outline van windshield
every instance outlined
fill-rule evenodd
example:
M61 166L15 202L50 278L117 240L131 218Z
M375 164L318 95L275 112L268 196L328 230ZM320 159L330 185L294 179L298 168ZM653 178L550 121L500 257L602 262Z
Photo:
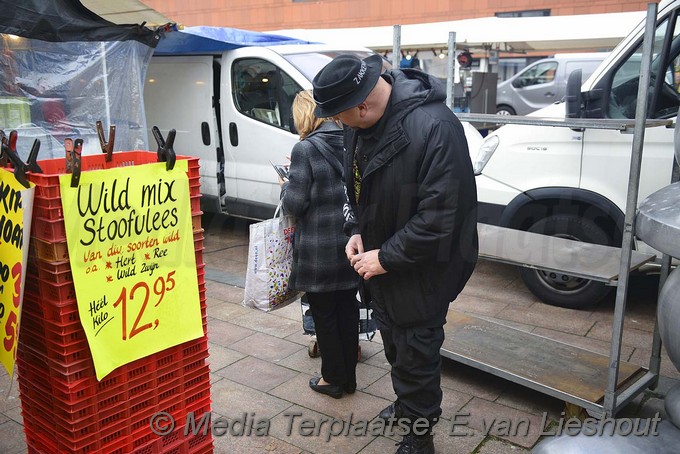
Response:
M676 116L680 102L680 24L674 16L674 22L669 25L669 19L658 25L654 37L650 81L650 103L648 107L648 115L652 118L670 118ZM635 118L637 106L637 96L642 58L642 42L619 66L613 76L609 95L608 116L612 118ZM668 30L672 33L668 49L664 44ZM658 78L662 79L657 83Z
M342 54L349 54L354 55L362 59L372 55L372 52L360 51L328 51L324 52L310 52L284 55L282 56L304 75L307 79L311 81L321 69L335 57ZM383 67L388 69L391 65L387 61L384 61Z

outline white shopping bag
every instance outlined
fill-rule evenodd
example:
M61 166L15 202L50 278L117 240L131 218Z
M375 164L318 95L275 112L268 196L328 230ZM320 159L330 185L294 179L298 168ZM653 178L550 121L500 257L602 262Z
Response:
M259 309L266 312L274 310L285 306L301 297L304 293L290 290L288 284L293 262L293 253L295 222L293 216L280 216L280 204L275 213L274 218L250 225L248 262L243 305L247 307Z

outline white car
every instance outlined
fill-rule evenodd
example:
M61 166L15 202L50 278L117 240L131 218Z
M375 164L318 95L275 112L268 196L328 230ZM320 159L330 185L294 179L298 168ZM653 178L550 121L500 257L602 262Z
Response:
M629 132L591 128L580 130L550 126L507 124L490 133L476 150L470 147L477 176L480 222L595 243L616 246L621 245L628 186L633 134ZM557 103L534 112L530 116L551 118L634 119L636 108L644 27L643 22L615 48L579 90L580 82L572 82L573 104ZM656 24L649 93L648 119L675 119L680 105L680 23L676 15L680 7L680 0L662 3ZM530 290L545 302L563 307L582 307L601 300L612 288L597 282L521 267L522 278ZM639 201L670 183L673 161L673 127L660 126L645 129L643 155L639 189ZM649 251L649 247L638 241L635 248ZM479 140L473 134L469 134L469 141Z

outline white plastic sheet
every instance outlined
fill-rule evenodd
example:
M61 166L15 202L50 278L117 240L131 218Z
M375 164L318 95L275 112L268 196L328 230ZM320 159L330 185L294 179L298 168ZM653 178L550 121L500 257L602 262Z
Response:
M102 122L107 140L110 125L116 125L114 150L147 150L149 145L143 103L143 85L146 72L153 51L151 47L134 40L105 42L50 42L1 34L0 69L0 128L7 133L14 129L18 131L17 151L25 161L35 138L41 140L41 146L38 159L59 158L64 156L63 140L67 137L84 139L83 155L102 153L95 127L97 120Z

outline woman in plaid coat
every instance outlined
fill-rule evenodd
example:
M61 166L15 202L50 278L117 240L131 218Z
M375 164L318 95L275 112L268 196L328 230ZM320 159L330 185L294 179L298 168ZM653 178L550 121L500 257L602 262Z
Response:
M342 128L334 121L316 118L313 113L315 104L310 91L302 91L296 97L292 105L294 123L301 139L292 149L288 181L280 180L282 204L285 213L296 217L294 240L294 261L289 283L290 288L306 292L314 321L316 335L322 361L321 376L310 379L310 388L338 399L345 393L353 393L356 388L356 368L358 353L358 310L356 296L359 277L350 265L344 251L348 239L343 232L344 217L342 210L346 197L342 174L343 146Z

